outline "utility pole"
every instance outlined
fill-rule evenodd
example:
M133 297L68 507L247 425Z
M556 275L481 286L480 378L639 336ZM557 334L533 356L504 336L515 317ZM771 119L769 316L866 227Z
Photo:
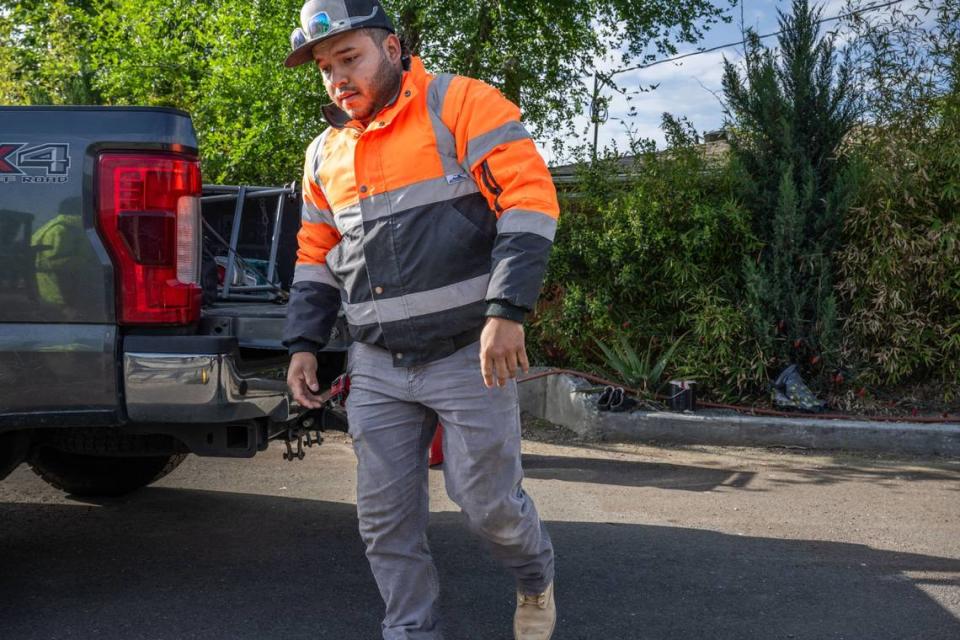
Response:
M593 91L591 105L591 119L593 123L593 127L592 162L596 165L597 155L598 138L599 128L599 107L598 103L599 85L598 71L595 71L594 78Z
M602 103L602 99L600 95L600 86L601 78L605 83L609 81L609 76L600 72L595 70L594 77L594 83L590 109L591 111L591 121L593 125L592 160L595 165L597 160L599 128L608 118L608 112L605 104Z

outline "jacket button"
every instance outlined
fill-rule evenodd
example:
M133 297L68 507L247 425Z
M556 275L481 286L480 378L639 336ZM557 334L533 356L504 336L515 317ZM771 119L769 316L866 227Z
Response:
M409 97L411 96L411 92L410 90L406 90L404 94L405 97Z
M377 286L374 290L376 294L380 295L381 294L383 293L383 288L379 286Z
M403 358L403 354L401 353L397 353L393 355L395 355L395 358L399 360Z
M366 185L362 185L360 188L360 192L362 193L366 193L368 191L368 187Z

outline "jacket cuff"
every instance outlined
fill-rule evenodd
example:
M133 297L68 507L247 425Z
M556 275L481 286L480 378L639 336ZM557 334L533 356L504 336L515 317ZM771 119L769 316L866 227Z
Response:
M323 346L311 340L300 338L288 344L288 354L291 355L301 352L309 352L315 354L321 350Z
M527 309L514 305L502 300L489 301L485 313L485 317L498 317L507 319L519 323L523 323L528 312Z

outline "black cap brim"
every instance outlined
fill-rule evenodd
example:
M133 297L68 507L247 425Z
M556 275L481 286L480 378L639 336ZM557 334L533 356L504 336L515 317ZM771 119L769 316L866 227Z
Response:
M293 68L306 63L312 60L312 49L317 44L330 36L332 34L325 34L325 35L306 42L288 55L284 62L284 66L288 68ZM346 32L347 31L340 31L333 35Z

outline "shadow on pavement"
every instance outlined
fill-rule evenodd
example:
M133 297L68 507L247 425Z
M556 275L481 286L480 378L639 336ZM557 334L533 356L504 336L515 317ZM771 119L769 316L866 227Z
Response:
M93 505L0 503L0 634L5 640L62 639L150 640L377 639L382 606L359 543L353 505L260 495L150 488L124 499ZM558 550L558 604L562 615L556 639L660 639L843 638L948 640L960 637L960 621L923 592L915 573L931 572L931 583L960 587L960 560L875 550L862 545L735 536L708 531L671 527L552 521L548 526ZM513 601L511 580L481 550L455 513L436 513L431 526L431 543L440 568L448 640L509 639Z
M625 460L616 460L576 457L548 456L525 454L523 458L524 475L529 478L636 487L650 487L702 492L710 491L721 485L739 488L747 487L755 473L711 468Z
M948 490L960 491L960 470L950 469L904 469L902 463L886 467L881 464L863 465L849 464L811 468L805 468L794 466L789 467L789 477L770 479L773 484L790 484L829 485L845 482L862 482L884 487L894 487L906 480L912 483L927 481L941 482L954 481L954 486L947 486Z

